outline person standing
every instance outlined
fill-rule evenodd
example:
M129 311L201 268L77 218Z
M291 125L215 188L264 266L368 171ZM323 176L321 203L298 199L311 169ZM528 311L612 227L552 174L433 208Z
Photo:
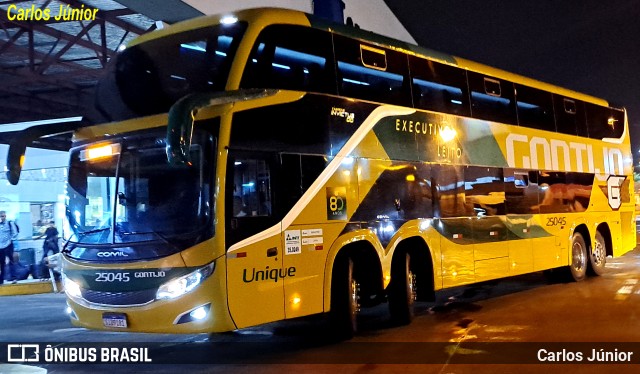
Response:
M48 226L43 235L39 236L37 239L42 238L40 237L46 236L43 245L43 252L42 263L44 264L47 257L50 251L54 254L59 253L59 248L58 243L59 239L58 237L59 233L55 225L54 221L50 221Z
M18 227L11 221L7 220L6 213L5 211L0 211L0 281L0 285L3 284L5 275L4 276L5 259L9 258L8 268L9 272L9 276L13 283L16 283L15 269L14 264L14 257L13 255L14 251L13 240L16 240L18 235Z

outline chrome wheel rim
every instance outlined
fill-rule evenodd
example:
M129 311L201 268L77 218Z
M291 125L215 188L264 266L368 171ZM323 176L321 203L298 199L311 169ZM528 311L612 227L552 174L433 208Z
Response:
M572 266L576 271L581 272L585 267L586 263L586 259L585 252L582 245L578 242L574 242L572 248Z
M606 255L605 254L605 248L603 244L599 241L596 240L594 248L592 255L593 261L596 266L603 266L604 264Z

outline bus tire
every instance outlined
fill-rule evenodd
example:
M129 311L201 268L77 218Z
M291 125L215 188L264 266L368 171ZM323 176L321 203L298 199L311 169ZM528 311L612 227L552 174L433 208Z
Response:
M571 278L576 282L581 281L585 278L588 265L588 260L586 244L583 235L575 231L572 238L571 249L571 263L569 266L569 270Z
M599 276L603 274L604 272L606 261L606 243L604 238L602 234L597 230L594 244L589 257L589 274Z
M414 305L417 295L416 280L416 276L411 267L411 257L409 253L404 253L392 262L391 275L391 283L389 286L389 309L392 322L399 325L407 325L413 320L414 314Z
M337 338L342 339L351 339L358 330L357 316L360 309L360 305L359 301L360 297L360 286L355 276L354 267L354 263L351 257L347 256L339 256L336 260L333 270L331 292L331 302L330 317L332 325L332 329Z

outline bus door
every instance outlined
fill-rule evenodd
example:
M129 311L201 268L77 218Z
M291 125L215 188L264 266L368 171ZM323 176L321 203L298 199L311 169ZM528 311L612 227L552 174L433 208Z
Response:
M324 274L327 254L333 240L341 234L347 216L346 208L353 205L354 196L345 194L349 189L347 184L336 182L340 187L324 187L321 191L294 208L304 194L313 184L329 162L321 155L284 154L280 156L283 183L280 183L277 196L280 197L278 206L283 217L292 212L296 219L288 226L283 228L281 241L284 249L283 261L284 301L286 319L322 312L324 307ZM336 178L347 178L342 171L349 170L351 175L355 175L356 169L353 165L341 165ZM328 220L330 210L328 200L333 198L335 202L337 220ZM334 178L328 184L334 186ZM327 196L330 190L332 196Z
M515 275L522 274L534 271L532 236L537 231L532 224L534 216L537 212L537 206L538 202L537 193L537 173L513 169L504 169L505 192L507 235L507 246L509 254L510 270L510 275Z
M230 151L227 166L225 210L226 225L225 236L227 251L227 279L229 311L238 328L284 319L283 299L284 295L283 278L279 275L282 271L283 250L280 238L281 230L277 216L272 208L276 159L271 154L251 152Z

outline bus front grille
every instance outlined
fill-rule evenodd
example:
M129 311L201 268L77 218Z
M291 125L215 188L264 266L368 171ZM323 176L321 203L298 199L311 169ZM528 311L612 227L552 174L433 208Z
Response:
M109 306L130 306L143 305L152 302L155 298L157 289L151 289L126 292L119 292L99 291L83 289L82 294L83 299L90 303L95 304Z

